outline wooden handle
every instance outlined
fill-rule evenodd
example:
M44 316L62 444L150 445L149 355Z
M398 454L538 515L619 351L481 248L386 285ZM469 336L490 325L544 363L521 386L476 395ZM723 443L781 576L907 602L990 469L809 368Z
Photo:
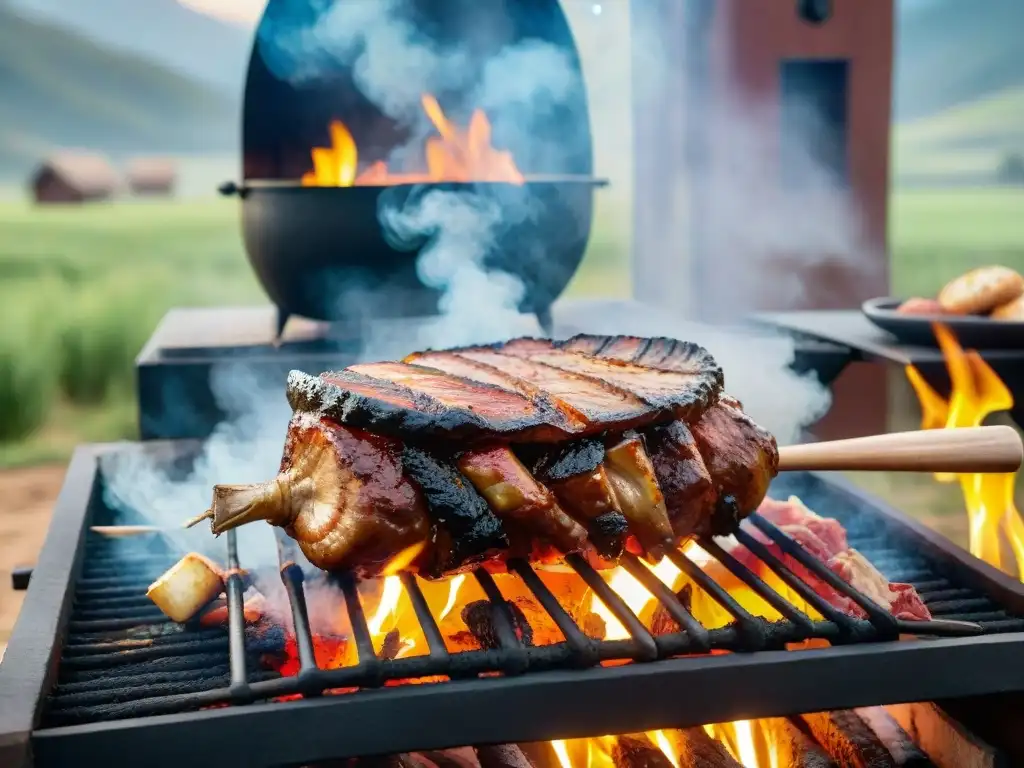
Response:
M875 471L973 473L1006 473L1018 471L1024 459L1024 446L1018 433L1008 425L971 428L922 430L833 441L780 447L779 471L806 470Z

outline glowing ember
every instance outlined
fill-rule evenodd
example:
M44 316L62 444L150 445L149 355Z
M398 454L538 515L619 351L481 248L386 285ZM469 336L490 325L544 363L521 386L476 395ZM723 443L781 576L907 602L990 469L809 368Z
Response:
M936 323L933 328L947 367L951 384L951 394L948 402L936 393L913 366L907 366L906 374L921 404L923 429L945 428L949 429L980 426L990 414L1011 409L1015 402L1009 388L975 350L964 351L950 328ZM1014 503L1015 474L972 474L962 475L936 474L936 480L948 483L959 479L969 519L969 549L973 555L996 567L1004 567L1002 552L1004 537L1013 553L1018 577L1024 582L1024 522Z
M428 94L421 97L422 108L439 135L427 138L424 149L426 173L392 173L385 162L378 161L358 172L358 147L348 128L341 121L331 121L329 128L331 147L315 147L311 151L313 170L304 174L301 180L303 186L345 187L448 182L500 182L521 184L525 181L509 152L495 149L491 144L491 123L479 108L472 113L468 127L464 130L451 123L434 97Z

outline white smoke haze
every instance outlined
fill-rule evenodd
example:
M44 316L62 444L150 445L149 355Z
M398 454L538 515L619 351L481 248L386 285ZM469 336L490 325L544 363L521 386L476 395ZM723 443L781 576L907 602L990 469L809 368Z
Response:
M782 252L801 263L814 263L828 256L859 253L859 220L846 193L836 187L808 153L799 168L807 183L784 195L778 192L777 146L764 138L765 112L745 102L741 93L716 95L712 118L716 161L688 181L690 195L706 195L707 225L737 288L728 298L734 316L753 306L765 283L758 269ZM388 235L400 239L430 235L429 245L421 251L417 267L423 283L443 291L440 316L417 324L389 321L369 326L361 359L393 359L418 348L480 343L540 332L535 320L516 311L524 286L509 274L488 272L482 264L507 222L535 215L525 204L506 206L470 193L432 190L402 206L383 207L379 216ZM137 511L153 524L172 527L208 508L213 484L260 482L276 474L290 411L283 393L284 382L260 381L242 368L223 368L212 379L219 404L229 415L206 443L190 477L173 481L159 464L132 450L113 455L104 463L109 504ZM336 3L316 26L282 45L278 53L297 79L316 76L325 51L353 62L359 86L386 114L405 119L419 119L421 93L443 91L463 81L464 52L438 49L401 17L404 0ZM724 367L727 389L784 444L798 439L802 429L825 413L830 393L813 379L790 371L795 345L788 339L688 322L684 310L626 307L613 311L595 306L578 332L675 336L705 345ZM543 43L528 41L506 50L492 72L484 71L478 102L502 131L531 131L531 119L543 119L576 77L564 54ZM690 280L686 257L686 219L680 216L680 237L664 244L666 268L657 279L679 293L684 308ZM251 568L278 563L271 527L255 524L238 530L242 566ZM174 536L181 549L200 551L223 563L225 546L203 525ZM794 300L802 295L805 287L781 274L777 277ZM601 88L628 87L629 66L623 61L621 83L601 83ZM564 151L575 139L567 135L564 147L536 147L536 153ZM661 56L658 45L641 43L650 60ZM674 62L654 60L652 78Z
M420 112L420 98L423 93L435 93L444 85L458 86L470 75L462 51L442 50L436 43L424 37L405 14L406 0L374 0L370 2L340 2L329 5L311 24L291 29L260 41L264 57L278 77L297 83L318 79L341 64L351 68L355 82L360 91L386 115L396 119L409 119Z
M794 373L791 367L795 357L795 346L792 339L767 332L761 333L739 328L690 322L667 310L625 302L595 300L576 302L571 312L571 327L565 333L587 332L602 335L620 334L653 337L664 336L694 342L709 350L724 370L725 391L741 401L746 412L775 436L781 446L802 440L804 428L825 414L831 402L830 392L812 375Z
M208 525L201 524L192 529L181 529L184 522L210 507L213 485L261 482L276 475L280 463L283 440L291 413L280 382L262 381L242 366L226 366L215 370L211 377L211 385L218 405L227 416L205 442L189 476L183 480L171 478L164 458L126 446L126 450L111 452L103 457L101 467L105 480L105 501L115 509L131 510L143 516L147 523L167 529L166 535L178 549L203 553L222 565L225 561L224 540L211 537ZM267 525L249 525L238 529L238 542L247 567L277 563L277 556L273 530Z

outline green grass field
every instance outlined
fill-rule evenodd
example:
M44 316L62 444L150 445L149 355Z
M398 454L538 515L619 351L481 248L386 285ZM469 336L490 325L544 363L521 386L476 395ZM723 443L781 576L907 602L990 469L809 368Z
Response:
M954 179L992 179L1003 158L1012 153L1024 155L1024 88L1017 85L947 109L936 115L899 124L894 127L892 144L894 168L897 178L923 183Z
M35 209L24 203L0 203L0 423L0 467L65 458L77 442L133 437L136 421L132 379L134 358L162 315L172 306L253 303L266 301L243 255L236 202L215 200L171 203L117 203L76 208ZM898 294L932 294L947 279L971 266L997 261L1024 270L1024 191L982 189L947 191L907 191L894 194L891 209L893 288ZM628 228L599 223L623 220L612 211L599 212L590 251L569 292L574 295L629 295Z

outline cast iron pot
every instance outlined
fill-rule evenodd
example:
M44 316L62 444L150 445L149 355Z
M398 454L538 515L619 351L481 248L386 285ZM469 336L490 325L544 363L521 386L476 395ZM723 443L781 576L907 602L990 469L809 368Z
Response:
M435 276L418 274L417 259L425 247L437 246L445 260L479 259L487 270L499 270L517 276L525 286L519 310L538 315L543 326L549 325L549 309L571 279L582 260L589 239L594 189L608 182L586 177L570 177L547 180L532 180L522 185L486 182L344 187L306 187L294 182L248 180L242 184L224 183L219 192L241 197L243 234L248 257L263 287L279 311L279 333L290 314L326 321L361 321L377 318L434 315L438 310L439 284ZM390 214L418 210L422 226L401 232L381 224ZM431 221L445 222L440 228L430 228ZM438 210L453 203L457 209Z

